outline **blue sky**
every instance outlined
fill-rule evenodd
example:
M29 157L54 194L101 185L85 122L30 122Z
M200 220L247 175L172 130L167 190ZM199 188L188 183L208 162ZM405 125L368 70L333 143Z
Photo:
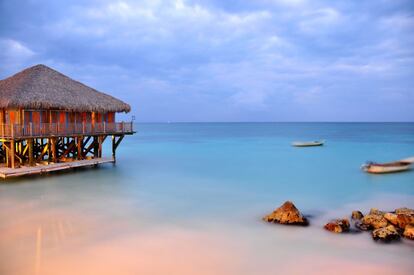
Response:
M138 121L405 121L414 121L414 0L337 1L275 0L241 1L235 0L181 0L171 1L155 0L133 1L128 0L58 1L31 1L0 0L0 79L29 66L43 63L86 84L120 98L131 104L133 111L124 118L134 115Z

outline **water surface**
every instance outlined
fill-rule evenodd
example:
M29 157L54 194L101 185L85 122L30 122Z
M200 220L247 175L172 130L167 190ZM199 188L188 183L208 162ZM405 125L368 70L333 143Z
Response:
M409 274L413 271L414 242L405 240L398 244L383 245L373 242L368 233L337 235L326 232L321 228L330 218L347 217L354 208L365 212L374 206L388 211L403 206L414 208L414 171L389 175L369 175L360 171L359 166L367 160L390 161L414 155L414 123L173 123L169 124L137 124L138 134L125 138L117 153L117 164L41 177L3 181L0 185L0 274L218 274L343 273ZM261 218L286 200L291 200L306 214L312 215L311 226L306 228L272 225L261 222ZM310 140L326 139L326 146L307 148L290 147L293 140Z

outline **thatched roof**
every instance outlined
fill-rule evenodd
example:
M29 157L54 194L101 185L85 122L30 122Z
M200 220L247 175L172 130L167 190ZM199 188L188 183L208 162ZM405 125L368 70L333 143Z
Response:
M37 65L26 69L10 77L0 81L0 108L48 109L84 112L129 112L131 107L127 104L111 96L98 91L68 77L44 65Z

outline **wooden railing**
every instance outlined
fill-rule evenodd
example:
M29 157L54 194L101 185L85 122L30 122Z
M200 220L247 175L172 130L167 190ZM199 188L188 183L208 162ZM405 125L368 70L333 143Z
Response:
M18 124L0 124L0 137L5 138L13 138L36 137L58 136L73 135L85 135L108 134L133 134L133 122L123 122L109 123L103 122L101 123L40 123Z

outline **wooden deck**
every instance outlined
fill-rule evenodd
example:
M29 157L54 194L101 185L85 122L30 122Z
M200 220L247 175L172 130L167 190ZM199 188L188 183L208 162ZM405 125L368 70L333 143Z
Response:
M68 162L48 164L48 165L27 166L23 166L19 168L14 168L0 167L0 178L6 179L7 178L23 176L29 175L42 174L51 172L64 170L82 167L94 166L95 165L107 163L113 163L115 162L114 158L98 158L87 160L79 160Z

